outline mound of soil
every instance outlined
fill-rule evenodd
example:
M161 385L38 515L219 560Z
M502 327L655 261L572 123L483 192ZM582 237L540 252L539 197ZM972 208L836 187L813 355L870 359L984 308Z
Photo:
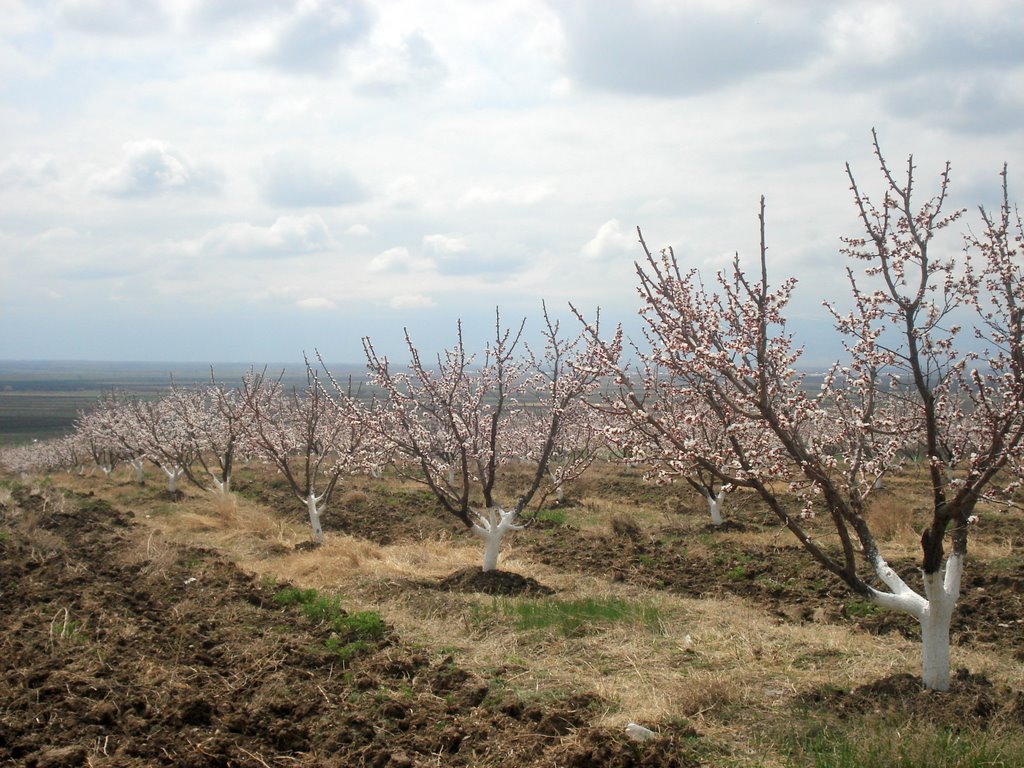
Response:
M460 592L475 592L503 596L532 595L547 595L554 594L555 590L542 584L534 579L511 572L496 570L486 572L476 567L468 567L455 572L442 580L437 587L443 591Z
M134 521L132 514L91 496L57 502L18 488L0 519L0 763L37 768L177 766L254 768L268 765L414 768L418 766L495 767L590 765L629 766L692 766L689 746L669 738L639 749L618 732L591 725L608 705L596 696L571 696L530 703L515 697L499 672L491 683L460 668L450 657L435 660L387 631L381 638L355 644L310 621L295 607L277 607L272 586L257 582L212 551L164 542Z
M900 673L847 691L831 689L816 691L802 697L802 702L820 705L841 715L889 712L911 720L926 721L953 729L967 728L982 731L1005 723L1017 727L1024 726L1024 693L994 684L984 676L971 674L964 668L955 673L948 692L938 692L924 689L921 677Z

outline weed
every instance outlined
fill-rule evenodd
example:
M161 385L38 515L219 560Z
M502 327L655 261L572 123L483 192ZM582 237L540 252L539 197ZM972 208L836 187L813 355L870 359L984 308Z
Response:
M535 514L535 519L540 522L550 523L559 526L565 525L568 516L564 510L552 509L541 509Z
M860 600L850 600L845 603L844 609L847 615L853 617L866 617L876 614L881 610L879 606L873 602Z
M623 623L645 626L654 631L660 627L660 612L653 605L632 603L616 598L591 598L565 601L547 598L538 600L496 600L489 608L477 606L475 611L477 618L482 618L484 613L495 613L512 618L515 629L527 631L552 631L566 636L584 634L591 627L604 624Z
M315 599L317 595L317 589L302 589L293 587L279 591L274 597L274 602L280 606L299 605L307 603Z
M359 654L369 649L369 642L381 639L386 631L386 625L379 613L372 611L357 612L348 614L340 606L340 599L336 596L319 594L317 590L291 587L280 590L274 595L274 602L281 606L298 606L306 618L315 624L327 626L333 632L325 642L327 649L339 657L344 664Z
M725 577L732 581L740 581L748 578L749 576L747 569L744 565L737 565L726 572Z

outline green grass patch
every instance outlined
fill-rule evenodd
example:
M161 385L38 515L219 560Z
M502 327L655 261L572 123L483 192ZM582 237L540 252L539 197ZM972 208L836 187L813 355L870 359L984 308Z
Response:
M306 618L314 624L327 626L333 634L324 642L327 649L345 663L369 649L371 642L382 639L386 632L386 625L380 614L374 611L348 613L341 608L339 597L332 595L322 595L315 589L305 589L291 587L279 590L273 597L276 605L298 607Z
M740 581L748 578L749 576L748 572L745 566L741 565L737 565L726 572L725 576L728 580L735 581Z
M515 629L523 631L545 631L567 636L585 634L595 629L612 624L626 624L643 627L653 632L661 630L661 612L650 603L634 603L616 598L565 600L543 598L518 600L506 599L497 599L488 605L475 606L474 611L478 620L490 615L497 615L511 620Z
M956 731L927 724L904 724L898 727L894 724L849 723L849 730L826 726L815 728L794 742L786 751L789 765L798 768L1011 768L1024 765L1024 737L1018 733L1002 735L987 731Z
M536 521L548 523L559 526L565 525L567 521L567 514L564 510L556 509L541 509L535 514Z
M880 606L870 601L856 600L850 600L845 603L845 610L848 616L855 617L865 617L874 615L878 613L882 610Z

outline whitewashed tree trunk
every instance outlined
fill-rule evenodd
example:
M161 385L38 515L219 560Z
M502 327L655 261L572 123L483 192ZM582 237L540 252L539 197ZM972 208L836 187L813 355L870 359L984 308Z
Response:
M231 480L230 475L222 481L215 475L211 473L211 480L213 484L212 491L217 495L224 498L228 497L231 492Z
M906 585L903 581L879 555L874 565L877 574L893 592L874 591L871 597L874 602L884 607L904 612L914 616L920 624L922 635L922 678L926 689L948 692L950 685L950 629L953 612L960 593L964 558L961 554L953 553L948 556L943 572L924 575L925 596L923 597Z
M548 474L556 490L556 502L561 505L564 501L564 484L561 483L556 472L549 467Z
M168 483L168 492L174 495L177 491L177 483L184 473L184 469L176 465L173 465L169 467L161 466L161 468L167 477Z
M108 465L104 464L100 464L98 465L103 474L105 479L109 479L111 475L113 470L113 466Z
M129 463L134 473L134 481L141 486L144 482L144 477L143 472L145 459L143 456L130 459Z
M712 525L717 527L722 525L723 521L721 514L721 508L725 495L724 490L719 490L718 494L712 495L711 491L705 491L705 498L708 504L711 521Z
M476 513L477 521L471 528L473 534L485 541L485 550L482 570L486 572L496 570L501 543L508 532L523 530L524 526L515 525L516 511L506 511L500 508L492 508L483 513Z
M318 505L324 496L317 496L312 490L304 500L305 504L306 503L313 535L313 540L319 544L323 544L324 536L320 520L320 511Z

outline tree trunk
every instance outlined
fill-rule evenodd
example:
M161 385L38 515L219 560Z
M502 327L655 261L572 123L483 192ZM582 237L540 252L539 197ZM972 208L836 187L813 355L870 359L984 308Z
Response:
M230 495L230 476L226 477L223 481L218 479L215 475L211 474L211 479L213 483L213 492L221 497L226 498Z
M511 531L523 530L523 526L515 525L516 511L508 512L499 508L490 508L484 513L476 513L477 521L472 525L471 530L473 534L485 541L485 551L482 571L486 572L496 570L501 544L506 534Z
M950 686L950 628L952 616L960 591L964 556L954 552L947 559L944 569L937 572L924 574L925 597L912 590L878 555L874 563L876 572L892 592L872 591L871 597L874 602L884 607L910 614L917 619L921 627L922 639L922 679L926 690L948 691Z
M725 495L724 491L719 491L716 495L712 495L711 492L706 492L705 497L707 501L712 525L717 527L722 525L723 521L721 514L721 506Z
M131 459L130 464L134 472L134 481L141 486L144 482L143 470L145 461L144 457L139 457Z
M922 635L922 676L925 688L940 691L948 691L950 686L950 628L953 612L959 597L963 557L952 553L946 561L945 573L924 574L925 593L928 599L927 605L920 619Z
M318 497L311 491L309 495L305 500L308 512L313 535L313 539L317 544L322 544L324 540L324 536L320 520L320 512L318 508L318 504L322 497Z
M168 480L168 493L173 494L177 493L177 480L183 475L184 471L181 467L173 466L170 468L162 467L163 470Z

